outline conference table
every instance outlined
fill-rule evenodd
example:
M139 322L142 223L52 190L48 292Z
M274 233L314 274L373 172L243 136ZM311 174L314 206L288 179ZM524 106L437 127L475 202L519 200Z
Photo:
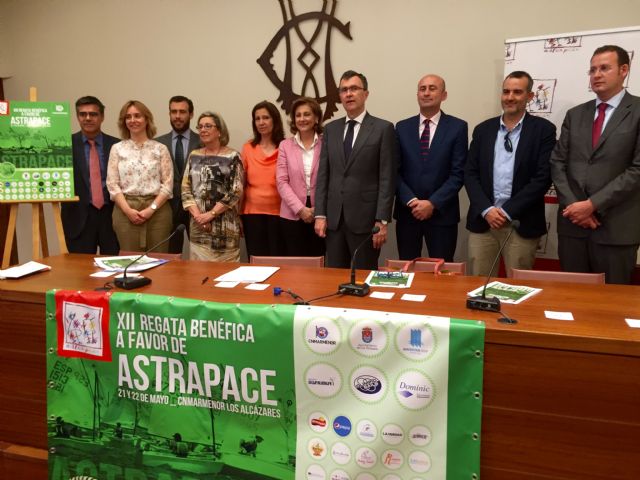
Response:
M624 319L640 319L640 286L592 285L527 280L526 286L542 288L541 292L517 305L503 305L503 312L518 321L512 324L498 322L499 314L466 309L465 302L467 292L484 284L484 278L416 273L412 287L396 291L392 300L336 295L314 301L314 305L433 315L480 321L486 324L480 479L491 480L640 479L640 328L630 328ZM47 440L45 342L45 292L50 289L93 290L111 279L89 277L96 269L91 255L69 254L42 259L52 270L17 280L0 280L0 478L47 478ZM246 290L242 284L233 288L216 288L213 279L239 266L235 263L173 261L143 273L153 284L135 291L228 303L294 303L287 292L275 297L272 287L288 288L306 300L335 293L339 284L349 281L349 270L284 266L266 281L271 287L262 291ZM572 312L574 321L552 320L545 317L545 311ZM403 293L427 295L424 302L400 300ZM368 272L358 270L357 281L363 281ZM506 283L523 284L509 279L500 279Z

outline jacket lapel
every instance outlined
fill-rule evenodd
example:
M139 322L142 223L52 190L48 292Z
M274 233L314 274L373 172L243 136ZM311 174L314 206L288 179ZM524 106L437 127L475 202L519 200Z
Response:
M630 113L631 102L628 94L625 94L619 105L614 111L611 117L607 123L603 131L594 151L598 150L611 134Z
M355 160L357 156L359 151L366 142L368 137L371 133L372 129L372 123L371 116L367 113L364 118L358 132L350 157L346 163L345 170L348 170Z

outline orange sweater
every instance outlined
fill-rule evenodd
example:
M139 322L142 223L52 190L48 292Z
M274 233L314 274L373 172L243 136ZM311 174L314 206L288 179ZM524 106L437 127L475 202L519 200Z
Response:
M277 190L275 174L278 154L277 147L271 155L266 156L259 145L254 146L248 141L242 148L241 156L245 171L245 178L244 199L241 214L266 214L279 216L281 199Z

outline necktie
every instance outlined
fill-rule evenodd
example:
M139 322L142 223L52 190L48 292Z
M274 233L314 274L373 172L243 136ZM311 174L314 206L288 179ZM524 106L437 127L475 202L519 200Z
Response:
M91 195L92 203L97 209L101 209L104 204L104 198L102 186L102 180L99 157L96 145L95 140L91 139L86 139L89 143L90 147L89 166Z
M344 149L345 160L349 159L352 150L354 135L354 127L357 122L354 120L350 120L346 123L348 123L348 129L344 139L343 147Z
M596 149L595 148L601 136L602 131L605 118L605 112L609 104L603 103L598 104L598 114L593 124L592 133L592 148Z
M422 160L427 160L428 158L430 146L430 120L425 118L424 122L424 128L422 134L420 138L420 149Z
M178 168L180 173L184 172L183 171L184 165L184 150L182 141L184 137L183 135L179 134L177 137L175 149L174 159Z

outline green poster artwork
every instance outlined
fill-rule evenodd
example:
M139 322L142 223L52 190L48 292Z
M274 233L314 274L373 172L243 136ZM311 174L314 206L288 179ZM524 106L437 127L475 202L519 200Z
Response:
M73 165L72 158L70 109L68 102L36 102L0 101L0 202L56 201L74 197Z
M322 479L341 480L444 479L479 478L484 323L440 317L312 306L224 304L144 294L52 291L47 294L47 401L50 480L167 480Z

